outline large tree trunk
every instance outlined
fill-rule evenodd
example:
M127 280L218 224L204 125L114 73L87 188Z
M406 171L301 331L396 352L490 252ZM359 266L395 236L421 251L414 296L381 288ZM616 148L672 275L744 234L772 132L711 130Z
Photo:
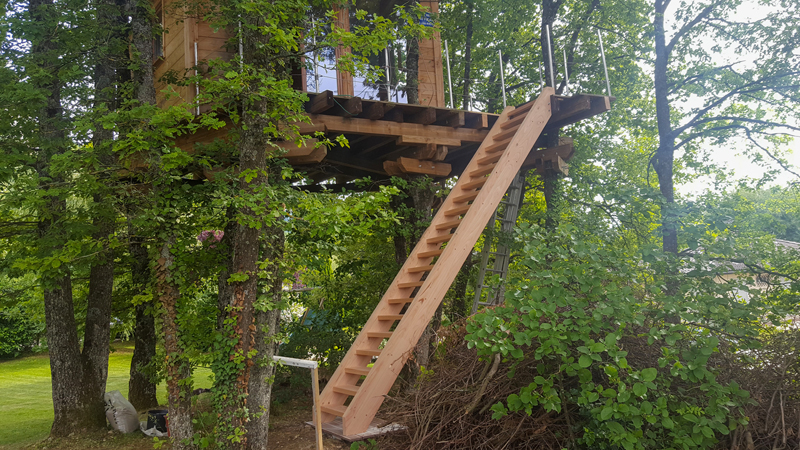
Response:
M190 449L195 447L191 442L193 433L191 405L191 383L186 382L190 375L189 366L179 341L179 330L177 314L177 304L180 294L179 288L173 280L174 255L171 248L174 244L174 238L169 238L161 247L156 267L156 294L163 309L162 317L163 321L164 344L166 356L166 379L168 398L169 429L174 449Z
M150 365L155 356L157 339L154 318L152 314L153 302L149 301L135 305L134 351L131 362L128 399L134 406L138 410L150 408L158 405L156 394L156 385L143 367ZM147 292L151 272L149 266L149 259L147 251L133 227L129 225L129 250L131 258L131 276L133 285L139 292Z
M272 387L272 377L274 373L274 367L272 363L272 357L276 354L277 344L274 340L274 335L279 331L280 310L276 309L266 310L258 308L255 313L256 330L255 339L255 348L257 353L251 375L249 399L248 406L254 414L248 427L247 446L249 450L267 450ZM275 225L263 229L262 259L268 263L264 270L267 276L260 281L261 286L260 291L265 292L271 299L274 305L281 301L282 291L282 275L281 264L284 254L284 237L283 230Z
M81 429L106 425L104 419L100 422L87 400L92 389L82 383L84 371L74 315L71 276L69 269L63 266L44 270L41 277L45 309L46 333L50 355L52 394L54 410L54 420L51 429L51 436L66 436ZM64 181L50 174L50 165L53 157L66 151L67 147L61 93L62 86L58 74L60 51L58 43L60 26L57 9L52 0L33 0L28 4L31 22L42 29L31 42L31 60L37 72L36 87L44 94L45 102L38 113L39 136L37 171L43 183ZM38 212L39 216L38 234L45 252L56 252L65 242L65 233L62 228L66 213L66 201L56 195L47 193Z
M129 386L129 401L138 409L143 409L158 405L156 394L156 386L148 374L142 369L151 363L156 353L156 336L155 322L152 311L154 305L152 301L136 305L136 320L134 332L134 351L131 363ZM149 63L153 60L153 18L150 13L148 1L130 0L127 6L130 15L131 43L137 57L133 62L132 78L134 89L134 97L141 105L156 105L153 65ZM131 273L133 284L144 292L150 282L151 271L149 267L149 255L135 229L129 225L130 244L129 249L132 260Z

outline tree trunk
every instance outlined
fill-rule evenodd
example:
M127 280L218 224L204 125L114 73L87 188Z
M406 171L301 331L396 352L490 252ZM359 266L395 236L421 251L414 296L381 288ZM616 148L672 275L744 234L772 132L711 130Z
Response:
M462 110L469 110L470 102L471 71L473 26L473 21L474 7L472 3L468 2L466 6L467 7L468 19L466 28L465 39L464 70L464 82L462 96Z
M419 104L419 42L417 38L409 38L407 44L406 66L407 72L407 83L406 92L409 105L410 104Z
M74 314L71 277L70 271L66 265L43 270L40 277L44 298L46 329L50 358L52 393L54 417L50 435L58 437L67 435L81 429L105 425L105 420L99 425L86 400L90 391L82 384L83 368ZM58 11L52 0L33 0L29 2L30 22L41 29L31 41L31 59L33 68L38 72L34 82L45 99L38 113L39 140L36 169L43 184L64 181L50 174L50 165L53 157L65 152L68 146L64 129L65 122L61 97L61 81L58 77L60 51L59 46L59 32L62 28L59 23ZM63 246L66 234L61 227L66 214L66 200L49 193L43 185L44 198L39 211L38 235L43 250L50 254L55 253Z
M158 405L156 394L156 386L143 368L151 363L156 353L156 336L155 322L152 312L155 303L151 301L136 306L136 321L134 333L134 351L131 363L129 386L129 400L138 410ZM150 2L144 1L130 0L127 6L130 13L131 44L135 50L134 56L138 56L134 63L132 78L135 98L141 105L156 105L156 95L152 64L144 63L153 61L153 20L149 8ZM145 292L151 276L148 253L132 226L129 226L130 252L132 260L132 280L134 285L140 288L141 292Z
M657 174L661 193L664 201L661 208L662 212L662 247L664 252L676 254L678 250L677 229L677 217L675 213L674 185L673 178L674 154L674 137L672 131L670 112L668 76L668 67L669 55L666 43L664 24L664 16L666 5L662 0L655 0L654 36L655 44L654 89L655 90L657 122L659 137L659 146L652 160L652 164Z
M274 374L274 367L272 363L272 357L276 354L277 344L274 340L274 335L279 331L280 309L271 309L257 308L255 313L256 321L255 347L257 353L251 375L250 390L248 401L248 407L254 415L248 427L247 441L249 450L267 450L272 387L272 378ZM262 259L268 263L265 270L268 276L260 281L261 286L260 290L267 293L274 304L280 304L282 293L282 276L281 263L283 259L284 247L284 236L283 231L279 226L264 227L262 235L264 239L262 246Z
M190 375L189 367L179 341L179 331L177 315L177 304L180 294L179 288L173 280L172 270L174 265L174 257L171 248L174 244L174 238L169 238L161 247L156 267L156 294L163 309L162 317L163 321L164 344L166 356L166 379L168 398L169 429L174 449L189 449L194 448L192 441L193 432L191 406L191 383L187 383Z
M159 405L156 395L156 386L144 368L152 362L156 352L156 335L155 322L152 313L153 302L149 301L135 305L134 351L131 362L128 399L138 411ZM129 224L129 233L130 239L129 248L131 259L131 277L133 285L139 292L147 292L150 277L149 260L147 251L136 234L133 226Z
M466 294L472 268L475 262L470 255L463 264L461 269L457 275L454 284L454 295L446 310L448 316L452 322L454 322L463 318L467 317L470 307L468 303Z

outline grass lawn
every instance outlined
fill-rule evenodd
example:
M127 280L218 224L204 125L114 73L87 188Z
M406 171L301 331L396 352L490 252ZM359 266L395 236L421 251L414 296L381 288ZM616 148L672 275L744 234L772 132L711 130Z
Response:
M45 355L38 355L0 362L0 448L5 449L17 448L37 442L47 437L53 419L49 357ZM132 343L115 343L109 361L109 373L106 391L118 390L127 398L130 363L133 351ZM211 388L210 370L201 368L196 371L195 388ZM164 382L158 387L158 398L161 404L166 404L166 392Z

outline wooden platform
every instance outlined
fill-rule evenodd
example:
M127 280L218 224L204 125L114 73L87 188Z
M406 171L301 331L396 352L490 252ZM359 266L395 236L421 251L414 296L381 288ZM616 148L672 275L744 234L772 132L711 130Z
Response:
M335 180L338 186L344 186L352 180L369 177L375 182L381 183L393 176L428 175L436 179L443 179L461 174L499 117L495 114L465 111L446 108L362 99L358 97L335 95L329 91L319 93L309 93L305 108L311 123L296 123L299 134L310 135L320 132L333 142L340 137L346 138L350 146L319 146L316 141L308 141L301 148L293 141L277 142L278 146L287 151L283 156L300 172L304 173L312 185L298 187L314 191L315 185L327 180ZM568 97L551 95L552 116L538 140L529 144L532 150L546 148L548 133L609 110L613 97L579 94ZM194 144L207 144L219 138L225 139L230 130L223 128L218 130L199 130L192 135L179 137L175 144L193 154L198 148ZM532 155L533 160L527 165L536 166L543 157ZM560 152L558 156L564 160L569 159Z
M362 433L348 436L343 434L343 425L341 416L331 422L322 424L322 429L323 433L340 440L350 443L375 438L382 435L408 429L405 426L387 422L378 418L374 419L367 430ZM304 423L313 428L314 426L313 422L309 421Z

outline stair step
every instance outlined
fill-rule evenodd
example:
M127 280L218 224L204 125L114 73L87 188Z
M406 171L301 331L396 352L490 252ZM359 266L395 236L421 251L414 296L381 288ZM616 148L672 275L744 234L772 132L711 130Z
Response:
M470 177L476 177L488 174L492 172L496 165L497 164L492 164L485 167L478 169L474 171L469 174Z
M385 315L379 315L378 318L379 321L395 321L402 320L404 316L405 315L399 314L387 314Z
M453 199L454 203L459 203L468 202L473 200L478 196L479 192L480 191L476 191L474 192L456 197Z
M436 225L436 229L438 230L451 229L457 227L462 221L462 219L458 219L449 221Z
M501 151L506 149L508 145L511 142L512 138L508 138L510 139L503 140L485 148L485 152L488 153L493 153Z
M482 187L488 180L488 178L487 177L483 177L466 183L461 187L465 190L470 190L476 188Z
M495 135L494 138L495 142L498 142L506 140L514 136L517 132L517 127L504 131Z
M398 287L401 288L421 287L424 282L422 281L418 281L416 282L402 282L398 283Z
M398 304L405 304L410 303L415 299L413 298L392 298L387 300L388 304L393 304L391 305Z
M434 265L424 265L426 266L421 266L409 268L407 271L410 273L428 272L429 271L433 269Z
M435 257L442 255L443 249L438 249L438 250L422 252L421 252L416 255L420 258L424 258Z
M322 405L321 408L322 412L330 414L337 416L342 417L344 416L347 409L347 407L345 406L326 405Z
M464 214L470 209L471 205L466 205L464 206L463 206L451 209L452 210L445 211L444 215L447 216L459 216Z
M367 376L370 372L370 368L352 367L347 367L344 369L345 373L350 374L363 376Z
M524 120L525 119L525 115L520 115L513 119L511 119L501 125L500 128L504 130L513 127L520 125Z
M489 155L485 157L478 160L478 164L481 165L492 163L496 162L502 157L503 153L494 153L496 154Z
M522 105L509 113L507 117L511 119L527 112L531 109L534 103L535 102L530 102L523 105Z
M427 239L427 243L429 244L433 244L446 242L450 240L452 238L453 234L449 234L447 235L438 236L436 237Z
M360 388L357 386L333 386L333 391L351 396L355 396Z
M381 350L363 349L357 349L355 354L362 356L371 356L375 357L380 356Z
M367 332L367 336L370 338L385 338L383 339L389 338L392 336L393 332L389 331L385 331L387 332Z

